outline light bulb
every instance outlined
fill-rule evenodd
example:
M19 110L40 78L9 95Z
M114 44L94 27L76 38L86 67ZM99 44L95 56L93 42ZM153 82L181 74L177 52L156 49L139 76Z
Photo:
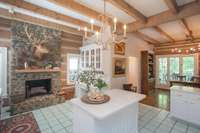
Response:
M91 19L90 22L92 24L94 24L94 19Z
M113 21L115 22L113 23L117 23L117 18L115 17Z
M127 28L126 24L125 23L123 27L125 31Z

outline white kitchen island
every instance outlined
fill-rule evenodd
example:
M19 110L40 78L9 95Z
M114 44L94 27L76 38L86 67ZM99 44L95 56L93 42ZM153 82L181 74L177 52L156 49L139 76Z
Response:
M83 103L79 98L72 99L74 115L73 118L73 133L138 133L138 102L146 97L145 96L145 95L140 94L126 91L117 89L110 89L112 90L107 90L105 93L110 96L110 101L106 103L97 105L92 105Z

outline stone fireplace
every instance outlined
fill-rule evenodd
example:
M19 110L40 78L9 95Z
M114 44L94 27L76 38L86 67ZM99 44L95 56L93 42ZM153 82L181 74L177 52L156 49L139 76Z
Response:
M37 82L45 80L50 79L50 90L46 90L50 92L48 93L52 93L56 94L60 89L60 73L58 72L48 72L32 73L26 72L24 73L16 73L16 77L14 78L13 79L12 84L14 91L11 91L15 93L11 95L11 98L14 103L22 101L26 99L27 97L27 96L29 97L30 95L27 95L27 86L32 80L31 86L34 90L34 87L48 87L47 86L43 85L49 82L49 81L45 81L46 83L42 84Z
M26 98L28 98L34 96L49 94L51 93L51 79L42 79L38 80L29 80L25 81L26 94Z
M59 68L61 67L61 50L60 46L61 38L61 32L59 31L31 24L16 21L12 21L11 27L12 37L12 42L8 52L9 53L8 60L9 73L8 77L9 95L13 103L24 101L28 97L29 97L42 93L42 94L47 93L53 93L55 94L60 91L61 85L60 76L60 72ZM41 55L39 54L41 58L37 58L39 57L34 55L37 54L41 51L35 48L40 46L37 44L31 43L29 37L27 37L27 33L34 39L42 40L46 36L48 36L44 44L40 43L45 49L46 52ZM25 69L24 64L27 63L29 67ZM47 79L51 79L48 82ZM59 70L55 70L55 68Z

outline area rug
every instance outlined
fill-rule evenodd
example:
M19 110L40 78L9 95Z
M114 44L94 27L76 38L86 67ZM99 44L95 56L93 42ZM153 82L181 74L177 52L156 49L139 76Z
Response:
M32 113L31 112L29 113L23 114L0 121L0 133L40 133L40 131L36 121Z
M46 95L33 97L26 100L22 102L15 104L11 105L11 109L10 111L11 115L15 115L21 113L30 111L41 108L57 104L65 102L65 98L62 96L60 96L52 94L50 95Z

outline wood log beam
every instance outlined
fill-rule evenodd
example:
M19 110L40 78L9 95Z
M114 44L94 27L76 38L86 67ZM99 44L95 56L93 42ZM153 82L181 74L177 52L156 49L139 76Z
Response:
M171 47L178 46L179 45L183 45L195 43L200 43L200 38L197 38L191 41L192 40L186 40L178 41L171 43L172 42L168 43L161 43L156 45L156 48Z
M179 7L179 12L176 14L175 14L170 11L166 11L156 15L152 16L147 19L147 23L143 24L145 23L137 22L138 21L128 24L127 28L128 27L127 31L130 32L136 31L140 29L154 26L158 25L172 21L178 20L184 18L195 15L200 14L200 2L193 2L188 4L187 4L183 6Z
M123 0L106 0L109 2L113 5L127 13L129 15L135 18L135 19L140 21L144 23L146 22L146 17L141 13L133 7Z
M82 31L78 31L78 30L67 26L55 23L45 20L34 17L33 17L19 13L16 13L16 12L13 14L9 13L8 10L4 9L0 9L0 17L12 20L16 20L29 23L33 24L38 25L49 28L54 29L65 32L73 34L82 36L83 34L83 32Z
M165 0L165 2L169 8L171 12L176 14L177 12L178 14L179 9L178 11L178 7L176 1L177 0Z
M185 19L181 19L181 22L184 28L187 32L187 34L185 31L186 37L187 39L191 40L195 39L194 38L192 31L189 27L189 26L186 21Z
M94 10L76 2L73 0L47 0L50 2L62 7L73 10L74 11L84 15L92 19L99 20L101 19L101 16L104 15ZM113 19L112 19L108 17L108 20L111 25L113 23Z
M69 16L64 15L51 10L40 7L36 5L31 4L22 0L13 1L11 0L0 0L0 2L15 6L19 8L25 9L29 11L33 11L32 12L40 14L54 19L66 22L70 22L69 23L83 27L90 27L90 23L85 22L74 18ZM94 26L94 30L99 30L101 29L97 26Z

